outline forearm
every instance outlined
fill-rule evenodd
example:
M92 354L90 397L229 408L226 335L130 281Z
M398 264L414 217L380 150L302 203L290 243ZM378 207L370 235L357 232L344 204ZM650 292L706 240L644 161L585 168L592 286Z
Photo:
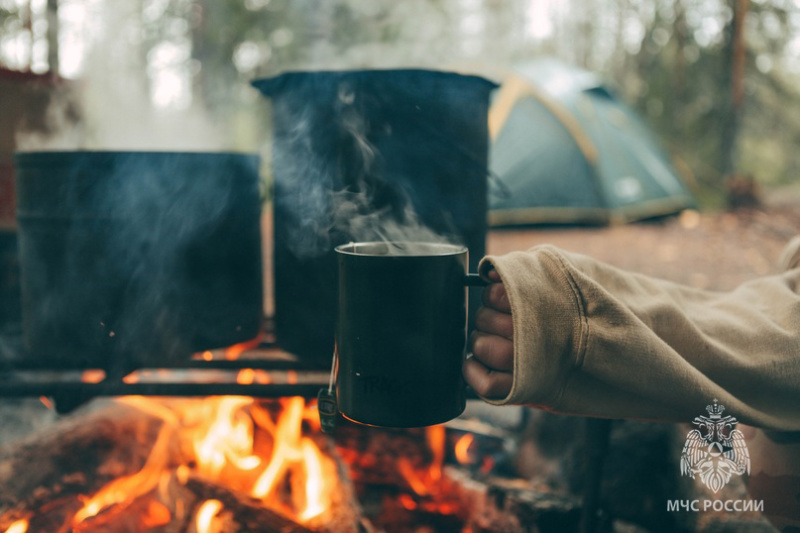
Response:
M492 263L502 278L511 303L514 326L514 384L507 398L494 403L521 403L572 414L681 421L689 420L715 397L743 422L781 430L800 430L800 271L795 270L782 276L762 278L727 294L702 291L622 271L584 256L547 246L484 260L483 269Z

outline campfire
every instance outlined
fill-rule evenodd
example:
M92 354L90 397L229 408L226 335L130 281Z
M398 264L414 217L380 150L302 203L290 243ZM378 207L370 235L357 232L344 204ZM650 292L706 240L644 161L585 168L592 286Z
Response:
M494 464L489 456L480 458L475 433L442 425L412 430L389 430L344 424L333 437L321 433L316 401L297 396L266 399L238 396L215 396L195 399L127 396L93 406L47 429L44 434L15 446L0 458L0 478L6 492L0 491L0 530L6 533L143 531L209 533L244 531L473 531L474 512L452 465L460 465L466 477L488 475ZM239 384L268 384L274 373L243 368L235 378ZM126 384L159 377L139 370L125 377ZM84 371L82 381L96 383L104 378L102 371ZM248 346L234 346L221 354L224 359L235 359ZM290 371L281 377L291 383L298 381L296 372ZM216 357L208 351L197 356L205 360ZM43 396L40 401L52 408L50 400Z
M470 420L418 429L394 430L342 424L334 437L321 433L316 401L297 396L269 399L235 396L216 396L197 399L127 396L93 405L0 454L0 531L7 533L50 532L162 532L223 533L242 531L463 531L495 531L500 523L520 525L515 513L497 503L498 482L488 483L502 439L487 437L486 431L473 432L461 427ZM236 379L239 384L269 383L275 373L246 369L239 371ZM517 479L502 492L531 488ZM129 383L146 378L141 370L126 377ZM84 381L95 381L103 377L95 372L84 372ZM298 376L292 371L279 378L295 382ZM235 347L222 356L233 358L241 348ZM575 505L566 510L574 517Z
M65 524L72 531L139 530L169 526L198 533L231 531L232 515L243 507L261 520L263 525L281 528L296 524L316 529L332 521L337 511L333 504L340 498L341 482L335 461L324 450L327 444L319 438L317 417L314 406L298 396L267 403L244 397L225 396L198 400L171 401L129 397L118 400L161 422L160 428L144 465L139 471L114 479L92 495L79 497L80 507ZM182 490L188 490L196 495L190 507L179 495ZM244 381L254 379L252 373L243 372L239 379Z

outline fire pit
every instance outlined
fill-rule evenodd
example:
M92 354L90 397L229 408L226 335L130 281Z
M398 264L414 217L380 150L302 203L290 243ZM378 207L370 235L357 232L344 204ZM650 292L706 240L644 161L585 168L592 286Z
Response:
M506 436L496 429L487 431L474 422L412 430L385 430L345 424L333 439L320 432L314 403L297 396L271 400L227 396L193 400L133 397L98 404L45 430L40 434L0 452L0 531L74 531L91 532L148 531L225 532L248 531L522 531L534 524L551 524L549 531L575 530L580 519L577 501L523 481L492 479L494 460L500 460ZM241 383L266 381L265 373L240 372Z

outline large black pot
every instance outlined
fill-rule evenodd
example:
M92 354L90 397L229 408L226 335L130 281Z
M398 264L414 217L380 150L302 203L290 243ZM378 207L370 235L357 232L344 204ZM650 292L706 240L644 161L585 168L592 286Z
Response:
M489 94L497 85L483 78L446 72L413 69L310 72L292 72L252 83L272 101L274 136L272 150L275 193L274 216L275 322L278 342L283 348L321 366L328 364L333 347L337 295L335 247L346 242L380 240L382 230L390 230L392 240L427 240L425 234L403 231L417 222L468 247L473 267L485 253ZM478 307L478 299L471 299L470 308ZM361 221L370 222L374 227L364 228Z
M30 356L46 361L69 359L74 365L130 368L189 356L192 352L230 345L258 335L262 309L260 236L259 157L232 153L112 152L23 152L16 155L19 235L22 284L24 341Z

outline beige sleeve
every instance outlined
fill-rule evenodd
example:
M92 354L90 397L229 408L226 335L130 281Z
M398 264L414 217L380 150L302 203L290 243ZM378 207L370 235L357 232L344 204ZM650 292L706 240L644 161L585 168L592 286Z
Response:
M727 293L704 291L624 271L582 255L565 252L552 246L540 246L527 251L486 257L480 265L481 273L494 265L505 285L511 306L514 326L514 378L511 393L502 400L486 400L498 404L529 404L557 412L593 416L689 422L715 398L743 423L779 430L800 430L800 268L794 268L781 275L757 279Z

